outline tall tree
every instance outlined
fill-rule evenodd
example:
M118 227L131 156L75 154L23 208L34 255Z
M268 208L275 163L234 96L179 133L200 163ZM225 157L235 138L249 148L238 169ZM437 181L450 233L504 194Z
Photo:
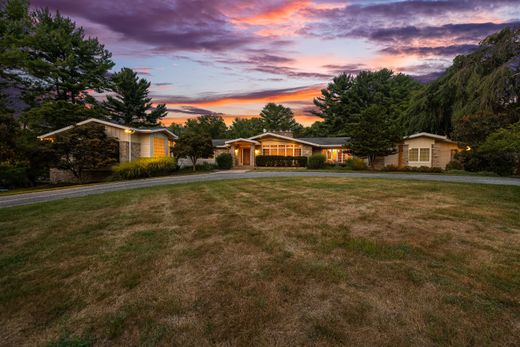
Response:
M139 78L136 72L129 68L124 68L112 75L112 89L115 94L114 96L109 95L104 103L110 119L118 123L133 126L154 126L158 125L159 121L167 115L166 106L162 103L153 108L149 94L150 82L143 78Z
M426 131L435 133L451 135L458 140L465 141L469 140L474 143L481 143L486 137L498 128L507 126L520 120L520 65L519 61L520 43L520 28L507 28L484 39L477 50L470 54L456 57L444 76L427 86L415 99L407 113L405 119L409 132ZM477 138L472 139L467 137L473 127L471 119L475 119L480 125Z
M364 71L355 76L344 74L337 76L322 92L322 96L315 99L314 103L320 110L314 113L324 119L324 126L328 129L330 134L340 136L349 136L349 125L353 119L372 106L382 106L392 118L402 115L408 107L414 93L420 89L420 84L408 76L401 74L394 74L391 70L383 69L375 72Z
M254 136L262 133L264 128L263 124L262 119L258 118L254 118L246 119L237 117L233 121L229 129L228 136L230 138L246 138Z
M212 114L210 115L202 115L196 118L187 120L184 126L184 130L206 133L210 135L212 139L225 138L227 131L227 127L224 121L223 117L217 114Z
M86 38L83 28L79 27L70 19L62 16L59 12L55 14L50 13L48 9L39 9L34 12L33 19L34 23L34 32L30 37L31 59L27 70L29 74L35 77L39 87L45 92L49 93L54 100L67 100L72 103L79 102L88 90L94 90L100 93L108 88L108 72L114 65L111 59L111 53L95 38Z
M294 118L294 115L291 109L280 104L268 103L263 109L260 114L260 118L262 121L263 127L268 131L298 131L301 129L301 125L296 122Z
M399 142L401 138L400 133L400 129L395 117L392 117L391 113L381 105L372 105L362 111L361 113L354 116L351 123L349 123L350 133L350 139L348 144L353 154L362 157L368 157L369 166L374 167L374 162L377 156L383 156L391 154L395 152L395 144Z
M213 147L210 135L203 132L198 132L191 130L183 132L177 140L175 145L173 148L173 152L176 158L189 158L192 163L193 171L196 171L196 163L199 158L206 158L213 154Z
M71 125L90 118L102 118L99 112L82 104L73 104L64 100L50 100L44 102L41 106L32 108L22 113L21 120L25 128L31 129L37 136L51 131Z

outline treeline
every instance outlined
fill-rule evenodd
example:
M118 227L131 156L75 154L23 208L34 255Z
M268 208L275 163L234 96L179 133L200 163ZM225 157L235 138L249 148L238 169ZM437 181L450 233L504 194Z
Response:
M56 165L62 158L62 151L54 145L36 140L38 135L91 118L104 119L131 126L155 126L167 114L165 105L152 106L149 94L150 82L138 77L137 73L127 68L111 74L114 63L111 59L111 54L96 38L86 37L83 28L77 26L71 19L45 9L30 11L28 0L9 0L0 3L0 185L29 185L46 176L50 165ZM110 92L103 102L97 101L91 94Z

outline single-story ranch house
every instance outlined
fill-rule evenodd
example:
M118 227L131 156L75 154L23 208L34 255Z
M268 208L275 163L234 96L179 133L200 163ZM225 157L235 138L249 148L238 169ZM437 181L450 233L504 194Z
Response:
M175 141L178 137L168 129L163 127L147 128L140 128L130 127L94 118L90 118L75 125L79 126L91 123L97 123L103 125L108 136L117 139L119 143L119 162L125 162L140 158L167 157L171 155L171 150ZM53 141L57 134L70 130L74 127L73 125L63 128L38 136L39 139Z
M230 153L235 167L255 167L257 156L303 156L308 157L316 153L322 153L330 163L343 163L352 157L347 145L349 137L331 137L295 138L289 130L278 132L267 132L247 138L227 139L216 139L212 140L215 151L213 158L200 159L200 162L214 162L214 158L221 153ZM119 141L119 161L124 162L140 158L163 157L171 156L171 151L178 137L168 129L163 127L147 128L140 128L130 127L106 121L92 118L75 124L79 126L94 122L103 125L107 134ZM457 143L444 136L422 132L405 137L396 147L396 153L391 155L377 158L375 165L377 169L390 165L400 167L408 166L417 167L423 166L445 168L456 153L462 150ZM57 134L70 130L74 126L70 126L39 136L41 140L54 140ZM60 170L52 169L51 174L51 182L67 181L71 177L60 177L65 174ZM182 159L178 161L183 166L190 166L191 162L186 159Z
M218 139L212 140L216 156L224 152L231 153L235 167L254 167L257 156L263 155L276 156L304 156L308 157L316 153L322 153L330 163L342 163L351 158L347 145L348 137L332 137L294 138L291 132L266 132L249 138L227 139ZM447 137L428 133L418 133L407 137L400 143L396 145L396 153L388 156L377 158L375 164L376 168L390 165L402 167L407 166L418 167L422 166L431 167L438 167L444 169L456 153L461 150L457 143L448 139Z
M175 141L178 137L168 129L163 127L143 128L130 127L98 119L92 118L75 124L79 126L91 123L95 123L103 125L108 136L117 139L119 143L119 162L126 162L141 158L166 157L171 156L171 150ZM52 183L75 182L76 180L72 174L67 171L51 168L50 173L50 180ZM75 126L71 125L42 135L37 137L41 140L54 141L56 135L70 130ZM98 174L93 171L90 175L89 180L96 180Z

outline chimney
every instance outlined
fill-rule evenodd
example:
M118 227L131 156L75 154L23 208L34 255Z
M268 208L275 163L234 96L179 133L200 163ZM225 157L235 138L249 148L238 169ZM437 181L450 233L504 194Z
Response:
M280 135L282 136L289 137L293 138L294 136L293 137L293 132L289 130L290 131L270 131L274 134Z

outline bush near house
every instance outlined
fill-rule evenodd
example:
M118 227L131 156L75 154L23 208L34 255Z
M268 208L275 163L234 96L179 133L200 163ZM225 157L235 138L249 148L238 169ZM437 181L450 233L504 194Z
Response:
M425 166L417 167L409 167L411 166L400 167L393 165L388 165L383 168L382 167L382 171L391 172L409 172L430 173L441 173L444 171L440 168L436 167L429 167Z
M446 170L464 170L464 166L461 161L454 159L449 162L446 167Z
M367 164L366 163L363 159L356 157L354 157L346 161L345 166L347 169L356 170L367 170L368 168Z
M312 169L320 169L324 167L325 165L326 158L325 157L323 154L312 154L308 159L307 168Z
M178 170L177 162L175 158L168 158L145 158L123 163L116 165L112 168L113 176L116 179L131 179L151 177L169 175Z
M227 170L231 169L233 165L233 161L232 157L230 153L220 153L216 158L216 163L218 168L223 170Z
M307 164L307 157L301 156L256 156L256 166L263 167L305 167Z
M0 163L0 187L5 188L26 187L31 185L31 181L29 178L28 171L29 169L27 165L23 164L18 164Z

